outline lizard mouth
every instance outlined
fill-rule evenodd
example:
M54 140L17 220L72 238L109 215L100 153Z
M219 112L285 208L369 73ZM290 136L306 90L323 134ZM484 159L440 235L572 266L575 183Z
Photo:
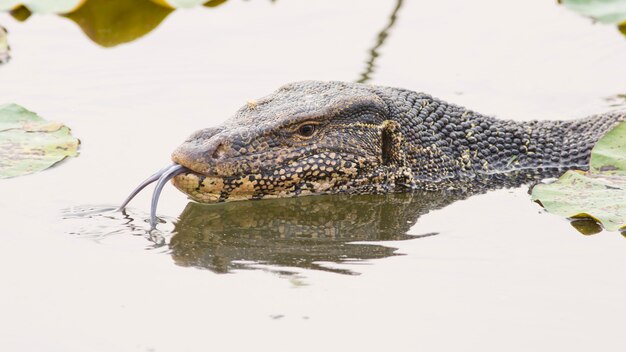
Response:
M256 189L258 180L253 175L221 177L222 176L206 175L189 170L176 176L171 180L174 186L194 200L203 203L212 203L224 201L245 200L260 198Z
M231 201L252 200L316 194L328 190L332 185L331 178L336 177L322 158L328 158L327 155L335 155L332 151L309 150L288 155L281 155L275 154L275 157L267 157L268 153L258 153L235 157L222 157L215 160L204 161L185 149L179 148L173 155L172 159L177 163L185 166L186 170L173 178L172 182L174 186L193 200L202 203L211 203Z
M335 160L330 160L325 152L317 152L298 156L281 167L263 172L257 169L250 168L246 163L236 162L221 163L204 169L200 172L196 171L196 165L187 163L183 160L175 160L183 162L170 165L154 173L135 188L118 209L123 210L130 201L146 187L152 183L157 182L152 197L150 223L154 229L157 222L156 213L159 197L164 186L170 180L175 187L195 201L202 203L213 203L230 201L250 200L289 197L328 193L340 183L352 178L358 173L357 161L344 161L341 165L343 169L339 172L335 167ZM332 156L334 152L328 152L328 156Z
M222 176L201 174L188 169L172 178L173 185L192 199L201 203L214 203L218 202L266 199L317 194L322 192L331 187L332 183L327 180L304 182L295 175L287 175L278 171L269 175L255 174L245 174L234 176Z

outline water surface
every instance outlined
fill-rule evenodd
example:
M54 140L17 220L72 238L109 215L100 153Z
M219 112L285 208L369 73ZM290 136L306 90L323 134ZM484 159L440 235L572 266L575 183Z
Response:
M125 214L100 212L119 203L139 181L169 162L169 154L191 131L221 123L248 99L264 96L286 82L307 79L358 81L415 89L487 114L514 119L571 119L624 106L626 39L614 26L597 24L551 1L329 1L232 1L189 9L165 10L147 2L110 2L112 13L126 13L116 25L128 25L132 31L89 18L103 1L88 0L81 13L64 16L0 12L0 23L8 29L12 60L0 68L0 101L19 103L47 118L67 124L82 141L81 155L52 169L30 176L0 181L0 313L0 346L1 350L90 351L203 351L208 349L305 350L508 350L623 351L626 281L620 270L626 263L626 240L613 232L584 237L565 220L548 214L530 200L526 186L471 195L428 194L345 197L315 197L206 206L191 203L172 187L165 188L158 211L163 221L156 232L147 231L148 193L139 196ZM143 27L131 25L148 14Z

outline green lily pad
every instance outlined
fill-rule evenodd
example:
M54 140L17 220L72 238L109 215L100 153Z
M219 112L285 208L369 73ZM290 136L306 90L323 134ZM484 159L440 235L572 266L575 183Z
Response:
M6 63L10 59L9 52L9 46L7 40L7 32L5 28L1 26L0 27L0 64Z
M44 14L53 13L59 14L60 13L68 13L80 7L85 0L0 0L0 10L4 11L9 10L23 6L27 7L31 12Z
M592 18L599 22L607 24L617 24L626 21L626 0L561 0L561 3L568 8L584 16Z
M626 230L626 121L616 127L599 140L592 151L589 171L568 171L555 182L550 184L539 184L532 189L532 199L539 202L549 212L574 219L583 218L593 219L602 225L608 231Z
M568 8L586 17L592 18L595 21L606 24L616 24L619 31L626 37L626 0L560 0L559 2Z
M626 123L621 123L602 137L595 145L592 151L590 163L590 172L595 173L623 174L621 175L626 177Z
M45 120L36 114L18 105L12 104L0 105L0 179L14 177L28 174L43 170L48 168L69 156L76 156L80 141L72 136L69 128L62 124Z

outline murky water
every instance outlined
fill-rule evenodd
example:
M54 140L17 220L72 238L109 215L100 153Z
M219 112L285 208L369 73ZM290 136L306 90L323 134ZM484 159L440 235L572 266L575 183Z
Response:
M481 112L516 119L570 119L625 106L626 38L612 25L599 25L551 1L313 1L228 1L217 6L168 11L146 0L124 1L88 0L81 12L66 16L0 13L0 24L7 28L12 60L0 68L0 103L16 102L50 119L65 122L82 141L81 156L34 175L0 181L0 349L8 351L112 351L296 350L405 350L450 351L623 350L626 280L620 270L626 263L626 240L616 232L584 237L565 220L548 214L530 200L525 187L472 194L417 193L413 195L318 197L207 205L191 203L172 187L166 188L160 202L158 231L148 231L149 194L141 194L125 213L110 212L142 178L169 162L169 154L191 131L220 123L248 99L263 96L286 82L305 79L365 81L423 91ZM94 13L109 13L107 20L98 20Z

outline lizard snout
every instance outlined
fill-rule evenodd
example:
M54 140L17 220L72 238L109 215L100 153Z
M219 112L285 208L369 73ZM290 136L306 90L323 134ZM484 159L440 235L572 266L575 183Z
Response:
M213 174L216 164L221 160L225 158L231 149L231 145L228 136L220 134L218 129L212 128L199 131L190 136L185 142L175 149L172 155L172 160L176 163L186 167L196 172L207 175Z

